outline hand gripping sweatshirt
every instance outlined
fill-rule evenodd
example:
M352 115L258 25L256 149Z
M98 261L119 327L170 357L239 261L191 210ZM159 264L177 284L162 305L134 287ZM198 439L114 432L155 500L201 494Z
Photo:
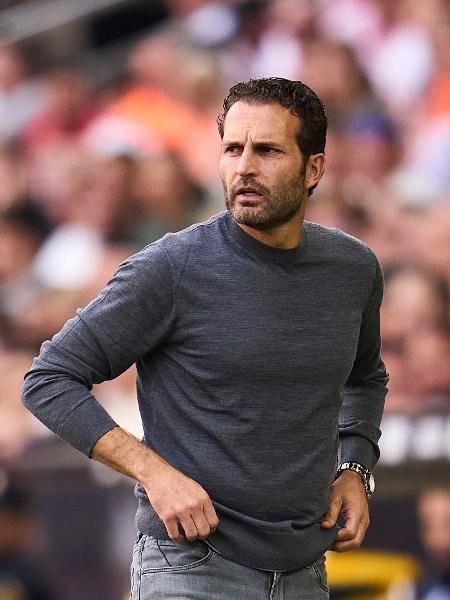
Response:
M266 246L245 233L226 211L205 222L166 236L125 261L105 289L42 348L25 379L23 402L53 432L88 456L97 439L117 425L91 394L92 385L116 377L136 362L138 399L146 443L176 468L202 485L211 497L220 521L217 531L207 539L210 545L229 559L260 569L285 571L313 564L332 543L337 529L321 530L320 521L325 514L338 460L358 462L371 469L378 459L379 428L388 378L380 354L379 312L383 281L379 262L365 244L342 232L305 221L299 248L285 250ZM137 484L138 509L136 519L138 530L157 538L167 538L165 527L151 507L143 487Z

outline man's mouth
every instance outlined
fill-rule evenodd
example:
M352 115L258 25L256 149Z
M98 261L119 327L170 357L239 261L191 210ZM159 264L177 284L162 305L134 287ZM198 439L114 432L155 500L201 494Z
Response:
M256 189L248 187L249 188L242 188L238 189L235 195L236 200L242 203L248 202L252 203L260 199L263 194Z

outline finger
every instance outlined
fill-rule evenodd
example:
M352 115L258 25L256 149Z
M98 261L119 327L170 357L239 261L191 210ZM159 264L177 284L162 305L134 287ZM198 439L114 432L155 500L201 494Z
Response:
M363 527L359 527L356 532L343 527L338 532L336 536L335 541L332 547L333 550L340 552L351 550L358 548L361 544L364 538L365 528Z
M210 533L212 533L217 529L219 521L217 514L211 501L210 501L203 506L203 511L210 528Z
M185 540L184 536L180 530L178 525L178 521L174 518L170 518L165 520L164 522L169 538L175 541L180 542Z
M335 541L336 542L346 541L351 540L355 538L355 532L349 530L345 527L344 527L340 529L339 529L336 536Z
M331 498L330 504L328 510L323 519L321 523L321 527L327 529L335 526L341 509L342 503L342 498L336 496Z
M195 541L199 536L197 528L192 516L189 515L183 518L180 522L180 524L183 528L186 539L190 542Z
M331 549L336 552L341 553L349 551L355 550L359 547L355 544L351 543L343 543L339 544L335 543L332 547Z
M203 511L203 510L191 516L196 527L198 538L203 539L207 538L211 534L211 529L207 519Z
M346 518L344 527L342 529L350 534L354 538L362 540L368 527L369 523L368 517L363 514L358 514L354 515L352 514Z
M348 533L351 537L355 537L357 533L360 526L360 520L358 523L353 515L352 515L348 515L345 519L344 527L343 527L339 530L342 531L346 534Z
M337 552L344 552L348 551L355 550L360 547L361 543L361 541L356 538L351 540L338 542L337 541L333 544L332 549L333 550Z

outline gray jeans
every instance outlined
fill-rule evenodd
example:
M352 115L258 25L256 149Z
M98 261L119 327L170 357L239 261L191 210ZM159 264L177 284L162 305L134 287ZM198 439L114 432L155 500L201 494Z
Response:
M131 570L131 600L327 600L329 596L324 558L305 568L288 572L273 572L254 569L234 562L223 557L202 541L181 544L168 540L157 540L141 534L134 546Z

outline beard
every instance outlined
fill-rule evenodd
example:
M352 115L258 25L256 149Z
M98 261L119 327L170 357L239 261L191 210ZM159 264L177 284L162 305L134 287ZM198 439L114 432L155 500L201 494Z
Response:
M291 220L300 210L307 195L307 191L304 186L305 174L302 170L299 177L287 181L271 189L261 185L253 178L242 178L229 189L223 184L225 203L227 208L237 223L261 230L270 230ZM238 190L243 186L249 186L262 195L256 206L251 203L247 206L243 205L237 206L235 201Z

